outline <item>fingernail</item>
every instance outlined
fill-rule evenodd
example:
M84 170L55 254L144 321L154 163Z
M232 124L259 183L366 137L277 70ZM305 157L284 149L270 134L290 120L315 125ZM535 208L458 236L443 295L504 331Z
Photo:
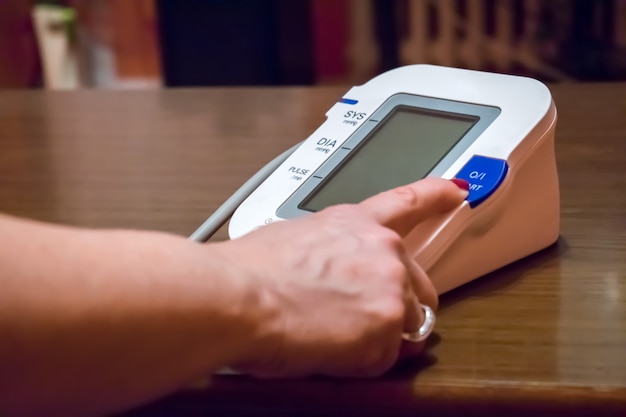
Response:
M470 186L469 182L463 179L458 178L454 178L449 181L453 182L456 185L461 189L465 191L469 191Z

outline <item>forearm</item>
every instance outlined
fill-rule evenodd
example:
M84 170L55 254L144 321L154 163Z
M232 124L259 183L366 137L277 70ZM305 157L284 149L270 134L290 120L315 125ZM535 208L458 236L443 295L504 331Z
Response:
M43 225L0 216L0 230L4 244L0 254L1 276L0 307L0 412L29 414L37 411L48 416L65 412L113 411L117 406L127 407L139 399L147 400L175 389L237 359L241 349L257 331L255 324L260 318L259 299L250 284L228 274L219 255L219 243L211 250L182 238L157 233L118 231L89 231Z

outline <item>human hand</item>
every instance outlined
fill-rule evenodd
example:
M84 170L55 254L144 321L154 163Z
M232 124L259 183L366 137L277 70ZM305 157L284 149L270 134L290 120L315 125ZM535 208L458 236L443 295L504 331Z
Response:
M374 196L360 204L335 206L303 218L276 223L225 244L223 253L229 258L234 272L254 281L267 312L258 318L258 330L240 360L231 365L246 373L263 377L291 377L315 374L358 377L379 375L389 369L399 357L418 353L423 345L402 342L402 332L415 332L425 320L420 303L435 309L437 305L437 294L426 274L406 252L402 240L418 223L459 205L468 194L452 182L433 177Z

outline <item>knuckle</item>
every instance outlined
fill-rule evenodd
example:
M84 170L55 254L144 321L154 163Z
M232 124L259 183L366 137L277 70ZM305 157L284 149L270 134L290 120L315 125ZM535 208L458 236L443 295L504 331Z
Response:
M385 263L383 267L381 263L381 267L385 268L380 275L384 277L386 284L394 284L400 288L404 288L405 284L407 280L407 273L405 265L398 259L394 259L390 261Z
M400 328L403 322L405 314L405 308L402 296L392 296L378 303L375 313L381 323L381 326L386 330Z
M377 300L385 305L389 300L402 299L402 293L407 286L408 278L406 274L406 270L400 261L389 261L371 254L366 256L370 259L364 262L354 262L347 266L348 273L352 276L359 277L363 285L371 300Z
M387 318L389 322L392 327L400 327L404 321L405 313L405 306L403 300L400 298L396 298L394 302L390 304L387 308Z
M424 197L420 189L409 185L396 188L390 191L402 204L411 207L417 207L422 205L424 201Z
M379 227L377 231L377 237L379 242L384 245L392 248L396 251L403 250L404 246L404 242L398 233L391 229L382 227Z
M378 349L372 349L370 354L365 363L364 372L364 376L373 377L377 377L382 375L386 372L397 362L399 355L399 347L394 344L388 344L384 346L379 346Z
M381 284L390 291L395 291L391 294L398 295L397 291L403 290L409 282L409 277L406 265L404 263L399 257L393 255L389 255L385 257L380 257L370 264L371 271L379 278Z

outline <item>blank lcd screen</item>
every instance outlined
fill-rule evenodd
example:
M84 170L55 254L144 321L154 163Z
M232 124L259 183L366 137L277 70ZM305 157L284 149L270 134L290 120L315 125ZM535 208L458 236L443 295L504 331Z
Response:
M458 114L408 107L398 107L387 116L322 182L298 207L302 209L315 212L332 205L360 202L380 192L413 182L425 177L470 129L479 120L477 116Z

